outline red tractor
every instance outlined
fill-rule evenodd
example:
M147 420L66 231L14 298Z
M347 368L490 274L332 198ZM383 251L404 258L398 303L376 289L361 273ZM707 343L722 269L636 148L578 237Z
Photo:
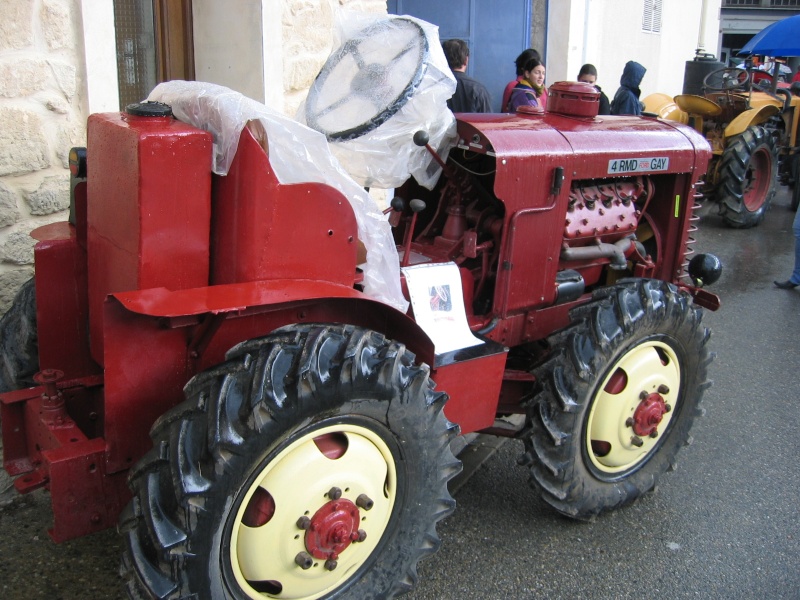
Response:
M700 288L720 275L716 257L692 253L696 191L712 154L706 140L691 127L652 118L596 117L598 94L586 84L554 84L545 114L457 115L457 140L432 191L410 179L397 190L390 217L412 308L405 313L364 293L356 219L345 195L324 183L279 183L268 154L246 127L227 176L211 174L212 135L172 117L167 106L136 105L124 113L91 115L86 149L73 149L71 219L34 230L36 274L2 322L5 387L35 385L0 394L5 468L22 494L44 486L51 493L54 521L50 536L59 542L117 525L125 541L123 572L131 598L384 598L410 591L417 579L417 561L439 548L436 524L455 509L447 483L461 468L450 448L455 436L478 432L521 439L533 487L560 513L583 520L632 502L654 487L688 439L707 380L709 331L701 324L702 308L718 309L718 297ZM447 317L463 317L470 343L442 350L420 316ZM408 143L427 147L426 135L409 133Z

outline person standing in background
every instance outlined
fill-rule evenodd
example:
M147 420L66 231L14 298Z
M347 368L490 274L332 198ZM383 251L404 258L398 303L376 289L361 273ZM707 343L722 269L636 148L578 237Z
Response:
M491 112L490 103L490 94L483 84L465 74L469 59L469 48L464 40L456 39L451 39L441 43L448 63L457 81L457 86L453 95L447 102L448 108L454 112L465 112L480 113Z
M515 61L516 71L517 77L506 85L502 96L501 111L506 112L511 94L513 89L524 77L523 72L526 62L532 58L537 60L541 63L543 62L538 51L532 48L528 48L518 55ZM546 105L548 95L546 87L543 87L542 93L538 99L538 103L543 109Z
M600 95L599 100L599 106L598 115L607 115L611 114L609 100L600 87L596 85L597 75L597 71L594 65L586 63L581 68L577 80L580 82L587 83L593 85Z
M506 109L506 112L515 112L521 106L531 106L543 108L539 102L544 88L545 70L544 66L538 59L532 58L527 61L523 67L523 77L512 89Z
M643 111L639 98L642 92L639 87L646 72L646 68L640 64L634 61L628 61L625 66L620 81L620 86L615 95L611 103L610 107L612 115L631 115L640 116Z
M795 258L794 269L789 279L784 281L774 281L775 286L781 289L788 290L794 289L800 285L800 210L798 210L795 215L793 223L793 231L795 238ZM795 185L800 185L800 182L795 182Z

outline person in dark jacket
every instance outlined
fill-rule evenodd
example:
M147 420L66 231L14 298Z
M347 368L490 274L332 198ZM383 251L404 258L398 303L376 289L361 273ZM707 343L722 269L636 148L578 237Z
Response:
M599 100L599 106L598 115L611 115L609 99L599 86L596 85L597 75L596 67L592 64L586 63L581 68L577 80L580 82L588 83L594 86L600 95Z
M465 74L469 58L469 48L464 40L456 39L451 39L441 43L448 63L457 81L457 86L454 94L447 102L448 108L454 112L491 112L489 92L483 84Z
M634 61L628 61L625 66L620 81L620 87L617 91L611 103L610 107L612 115L641 115L643 111L639 99L641 92L639 86L646 72L646 68Z

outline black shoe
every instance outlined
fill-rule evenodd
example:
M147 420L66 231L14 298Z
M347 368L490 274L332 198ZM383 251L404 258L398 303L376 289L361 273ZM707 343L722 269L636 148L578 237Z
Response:
M793 289L799 285L794 283L789 280L784 281L774 281L775 286L781 289L788 290Z

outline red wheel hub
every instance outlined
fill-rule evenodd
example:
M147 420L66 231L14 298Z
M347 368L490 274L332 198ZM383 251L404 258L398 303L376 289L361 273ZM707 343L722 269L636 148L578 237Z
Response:
M662 396L657 393L653 393L646 396L637 407L634 413L632 427L634 432L641 437L649 436L656 432L658 426L662 420L664 414L668 411L667 406Z
M351 543L359 540L359 532L360 516L359 511L354 503L347 499L331 500L321 507L312 518L310 525L305 534L305 544L309 553L317 559L336 559Z

